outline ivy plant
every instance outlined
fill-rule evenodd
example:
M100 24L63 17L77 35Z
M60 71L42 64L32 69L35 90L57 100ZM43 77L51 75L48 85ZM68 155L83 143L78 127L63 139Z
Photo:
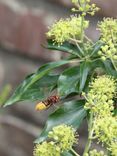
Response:
M51 113L40 136L35 141L36 145L34 149L34 156L71 156L76 155L80 155L74 151L73 144L78 142L75 131L80 127L84 119L87 119L88 129L88 137L83 156L117 156L117 111L116 106L117 100L117 96L116 92L117 88L116 80L117 76L117 20L112 18L104 18L102 22L98 22L97 27L100 33L99 39L95 42L86 36L85 31L89 26L89 22L86 18L86 15L94 16L99 9L96 5L91 3L90 0L70 0L75 5L72 9L72 15L66 19L61 19L53 24L46 34L47 38L47 43L44 47L51 50L51 53L56 50L68 54L61 60L45 64L38 69L35 73L28 75L22 83L18 87L10 98L6 103L5 106L13 105L20 101L32 100L38 101L36 107L37 112L47 109L53 105L61 104L55 111ZM96 150L91 148L91 144L95 138L106 148L106 152ZM61 68L61 72L58 72L53 69Z

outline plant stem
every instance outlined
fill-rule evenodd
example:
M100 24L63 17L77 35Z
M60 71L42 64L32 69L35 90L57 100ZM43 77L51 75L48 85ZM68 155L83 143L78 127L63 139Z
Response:
M71 38L69 39L72 41L74 41L78 49L78 51L79 49L83 56L84 53L80 46L79 45L79 41L75 39ZM80 59L81 58L82 58L78 53L77 53Z
M84 40L84 16L82 14L81 19L81 42L83 49L83 51L85 51ZM84 55L84 52L83 53Z
M6 85L3 89L3 90L0 94L0 107L3 106L7 99L10 93L11 89L11 85L7 84L9 85Z
M85 35L84 36L90 43L94 44L92 40Z
M71 149L71 151L75 156L79 156L78 152L77 154L76 151L73 149Z
M81 41L83 44L84 37L83 26L84 28L83 22L84 24L84 16L82 16L81 21Z
M89 150L91 145L93 133L94 129L93 131L93 114L94 113L90 112L90 116L88 126L88 138L85 148L83 155L84 156L85 156L86 152L87 154Z
M70 60L70 63L79 63L84 61L85 60L80 60L76 59L74 60Z

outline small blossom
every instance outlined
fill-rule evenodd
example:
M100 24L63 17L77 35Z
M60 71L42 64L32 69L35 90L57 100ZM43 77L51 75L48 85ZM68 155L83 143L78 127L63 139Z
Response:
M117 154L117 140L115 141L113 141L110 145L108 149L111 153L112 156L116 156Z
M60 125L53 128L51 132L50 130L48 137L54 139L58 144L61 150L62 151L67 150L67 151L71 149L72 149L73 144L77 142L76 138L75 137L75 131L71 126L63 125L65 124L61 125Z
M112 77L105 75L103 75L93 80L93 81L90 85L90 90L87 95L84 92L83 94L85 97L87 101L85 105L85 109L90 109L90 110L93 114L93 128L92 126L93 132L93 138L97 138L99 142L102 142L102 144L106 145L108 149L112 153L112 148L115 154L116 153L115 142L117 138L117 119L115 116L114 118L112 112L114 109L114 103L113 98L115 94L116 88L116 82ZM99 153L95 153L95 151L92 152L94 153L88 153L90 154L86 156L98 156ZM117 156L113 154L111 155L113 156ZM106 49L109 47L105 47ZM113 141L113 145L112 143Z
M117 20L112 18L104 18L104 20L98 23L98 30L100 31L101 35L101 40L105 42L106 41L108 43L111 41L109 40L114 41L115 44L117 41Z
M72 37L72 39L75 38L80 38L81 34L81 17L79 16L80 17L75 16L71 16L71 18L67 18L66 20L61 19L57 22L53 24L49 32L47 32L47 37L51 37L53 40L55 42L59 44L61 44L66 41L69 41ZM84 21L84 24L83 25L85 30L88 26L88 21Z
M43 142L42 144L37 144L34 149L33 154L33 156L60 156L60 148L59 147L55 145L55 143L51 141L52 142L45 142L47 141Z
M90 85L90 90L86 96L87 101L85 105L85 109L91 109L91 111L92 111L96 114L100 114L104 116L108 114L110 114L110 112L114 109L113 104L114 103L113 100L112 100L116 89L116 85L115 81L112 77L104 75L104 76L99 77L95 79L94 80Z
M95 5L97 4L90 4L91 0L72 0L72 3L76 5L78 8L72 11L82 12L80 13L82 13L82 16L86 16L86 14L90 14L92 17L95 13L96 12L100 9Z
M99 141L109 146L111 143L112 142L116 139L117 139L116 136L117 138L117 121L115 117L111 116L106 116L104 117L99 117L94 120L96 120L95 123L97 124L94 124L94 129L95 135L98 139Z
M101 49L101 52L97 53L102 57L106 57L104 58L107 59L109 58L115 61L117 61L117 47L115 46L117 43L117 20L112 18L104 18L104 20L98 23L98 30L100 31L101 37L100 39L104 44Z
M87 153L87 156L107 156L106 153L105 155L103 151L98 151L95 149L88 152L90 153Z

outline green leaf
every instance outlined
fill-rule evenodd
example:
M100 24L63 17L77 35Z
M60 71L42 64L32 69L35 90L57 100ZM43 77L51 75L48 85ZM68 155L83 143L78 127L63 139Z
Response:
M60 96L65 96L71 93L76 92L77 94L78 90L78 85L77 87L79 80L80 76L79 71L79 66L74 66L76 67L72 67L65 70L60 76L58 80L58 92Z
M72 156L74 155L69 152L64 152L60 155L63 156Z
M53 88L57 83L58 77L58 75L46 75L40 79L30 87L29 88L25 93L24 91L24 93L21 98L23 99L21 100L42 100L48 97L50 93Z
M113 115L116 116L117 116L117 107L115 110L114 108Z
M79 90L80 94L83 90L85 86L88 75L91 69L91 62L86 61L84 62L80 65L80 79Z
M107 74L108 74L115 77L116 79L117 77L117 73L112 64L110 60L108 59L104 61L103 62L100 58L94 61L93 62L91 65L92 66L92 70L96 70L95 69L100 67L101 68L102 68L104 73Z
M107 74L114 76L116 79L117 77L117 71L114 69L112 64L110 60L108 59L102 63L104 63L104 66Z
M97 68L101 68L104 69L104 65L101 59L99 58L100 59L92 60L93 61L91 65L93 71L94 70Z
M67 61L60 61L56 62L48 63L42 66L38 69L36 73L32 74L27 77L26 78L21 84L15 91L11 98L6 102L5 106L14 104L15 103L19 101L27 100L31 100L31 99L35 100L39 99L43 99L44 95L44 89L43 91L42 80L44 79L40 79L46 75L53 69L66 64L70 62L70 61L65 60ZM52 82L48 82L49 88L51 83ZM37 86L38 85L41 84L41 86L38 86L38 89ZM57 79L54 76L55 80ZM40 80L41 82L38 81ZM44 86L44 81L43 84ZM46 82L47 84L47 81Z
M76 129L79 128L79 127L83 120L86 116L86 112L84 108L85 100L81 100L77 101L73 100L74 101L70 101L63 104L63 106L62 106L52 114L49 117L46 123L45 127L43 131L39 137L35 142L35 143L39 143L45 140L46 138L47 140L48 133L53 127L64 123L64 124L71 125Z
M37 86L44 87L53 86L53 83L55 85L58 80L59 75L51 74L47 74L49 75L46 75L40 79L35 83L34 82L34 87L39 87Z
M104 43L100 41L99 41L95 43L93 47L92 46L93 51L91 51L91 56L95 57L99 56L98 53L98 52L101 48Z
M64 42L62 45L59 45L55 43L50 39L48 40L48 44L46 48L48 49L55 50L56 50L69 53L74 55L78 57L80 56L81 58L82 54L80 48L79 48L75 45L68 42Z

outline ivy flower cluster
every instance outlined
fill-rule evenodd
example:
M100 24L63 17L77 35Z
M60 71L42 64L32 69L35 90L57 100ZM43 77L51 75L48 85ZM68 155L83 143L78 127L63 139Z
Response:
M95 149L92 150L88 152L90 153L85 154L85 156L107 156L106 153L105 155L103 151L98 151Z
M102 58L103 60L107 60L105 59L109 58L113 60L117 61L117 20L112 18L104 18L104 20L100 22L99 21L98 28L99 32L100 30L101 37L100 39L103 43L104 41L104 44L101 49L98 53Z
M57 142L59 142L59 146L61 150L61 151L68 150L72 149L73 144L77 142L76 138L75 137L75 131L72 127L65 125L59 125L61 126L54 127L52 131L50 131L48 137L53 139Z
M49 132L48 137L51 141L52 140L54 141L46 142L46 141L41 144L37 144L35 147L33 154L35 156L60 156L62 152L71 150L73 145L73 144L77 142L76 138L75 131L71 126L68 126L64 124L57 126L52 129L53 130Z
M75 6L78 8L72 8L72 11L75 12L81 12L83 16L86 16L86 14L89 14L93 16L94 14L95 16L95 12L96 12L100 9L95 5L97 4L90 4L91 0L72 0L72 3L76 5Z
M104 116L108 114L112 111L114 107L113 106L113 100L112 100L116 89L116 85L115 85L116 83L115 81L112 77L108 76L104 76L106 75L99 77L93 80L89 87L90 87L90 90L86 97L87 101L85 105L85 109L89 109L93 111L96 115L100 114Z
M47 141L43 142L42 144L37 144L34 149L33 154L35 156L60 156L60 149L53 141L49 142L45 142Z
M61 45L63 42L68 41L71 39L78 38L80 38L81 34L81 20L82 20L80 16L79 17L75 16L71 16L71 18L64 19L66 20L61 19L57 22L53 24L49 31L48 33L47 31L47 37L52 38L55 43L58 43L58 45ZM89 28L88 27L89 23L88 21L84 21L83 25L83 29Z
M113 100L114 94L116 90L116 82L112 77L104 75L95 79L94 80L90 85L90 87L91 89L87 95L83 95L86 97L87 101L85 105L85 109L90 109L90 112L93 113L93 127L92 125L93 134L92 139L94 138L98 138L99 142L102 142L102 144L106 145L108 150L111 152L112 156L116 156L117 152L116 154L117 136L117 118L113 116L112 112L114 109L114 105L113 107L114 102Z
M115 140L117 139L117 119L115 117L111 116L107 116L109 115L106 116L102 118L103 117L97 117L99 118L95 119L95 123L97 124L94 124L95 134L95 135L99 140L100 141L105 144L106 142L106 145L110 146L110 144L115 142L117 143Z
M111 155L114 156L116 156L117 154L117 141L115 141L111 143L109 147L109 151L111 151Z

